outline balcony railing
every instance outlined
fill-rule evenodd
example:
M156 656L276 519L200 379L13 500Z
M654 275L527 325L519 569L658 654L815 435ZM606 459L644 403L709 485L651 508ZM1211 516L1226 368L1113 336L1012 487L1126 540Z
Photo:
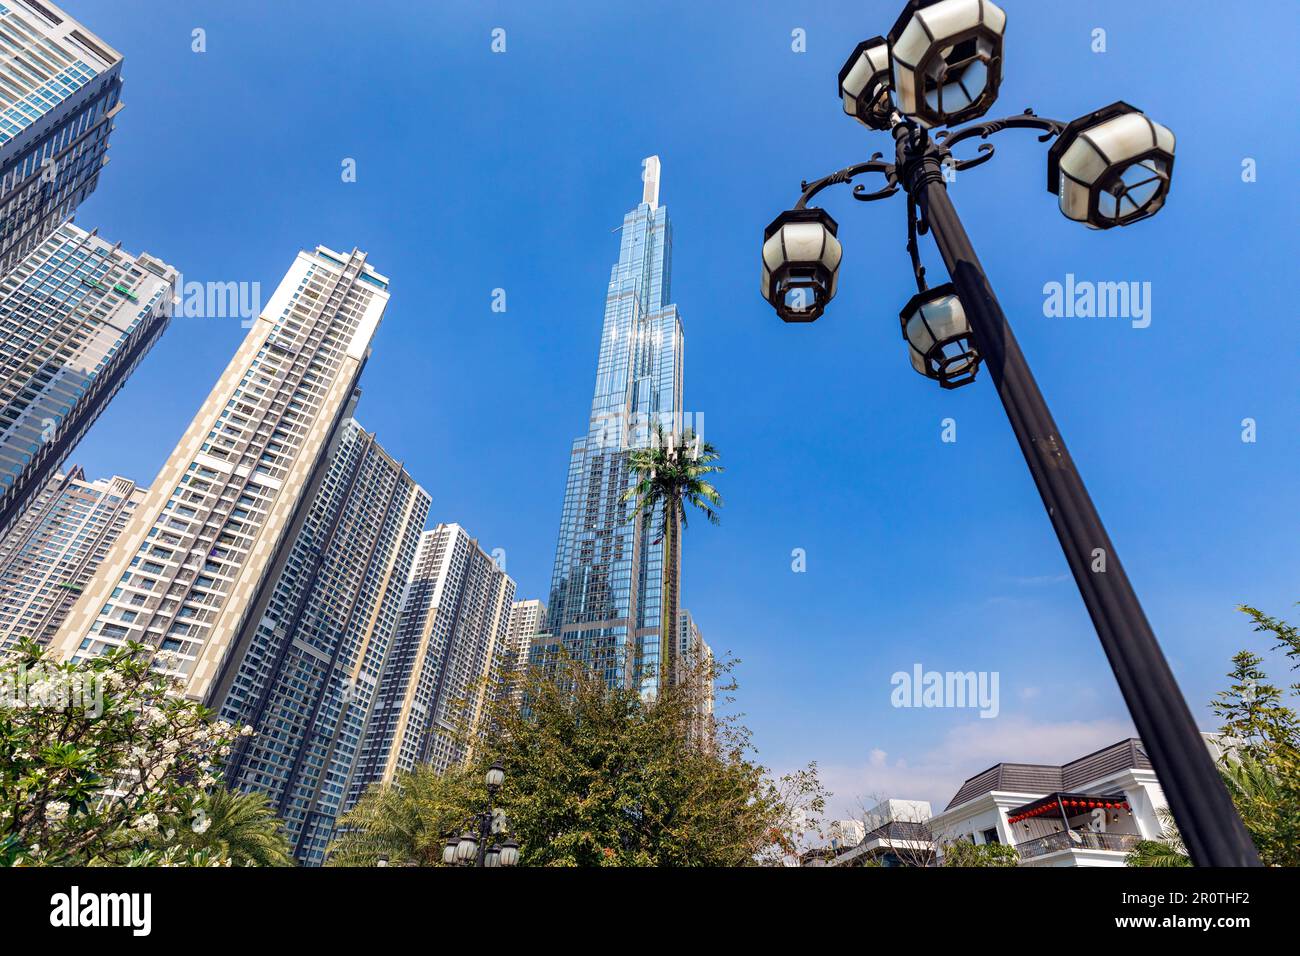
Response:
M1133 834L1070 830L1051 834L1047 836L1019 843L1015 846L1022 858L1032 858L1067 849L1092 850L1103 850L1128 852L1143 838L1139 835Z

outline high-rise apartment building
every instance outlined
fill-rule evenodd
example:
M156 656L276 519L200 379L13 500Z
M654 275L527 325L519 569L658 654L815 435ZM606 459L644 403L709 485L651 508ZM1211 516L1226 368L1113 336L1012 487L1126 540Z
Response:
M507 634L506 651L509 669L517 673L526 671L529 666L529 659L532 639L544 630L546 623L547 607L538 598L514 602L511 607Z
M178 274L174 268L147 254L131 255L95 234L64 223L0 280L0 534L5 531L55 472L169 324Z
M676 643L680 535L660 535L660 513L629 522L630 506L622 497L635 481L628 468L629 449L649 445L655 424L670 432L682 431L683 325L670 295L672 232L666 209L659 204L660 163L656 156L644 161L642 201L623 218L618 264L613 267L607 292L594 395L586 435L573 441L550 595L548 629L571 655L598 670L612 687L636 688L647 698L653 697ZM668 621L667 633L660 633L663 619Z
M691 694L695 717L691 730L692 738L706 745L712 742L714 703L714 656L712 650L706 642L690 611L684 608L680 610L678 647L674 662L676 682Z
M486 730L484 715L494 695L500 692L503 673L508 667L506 640L515 583L486 551L458 524L439 524L422 536L395 639L390 648L350 796L350 804L371 784L391 782L397 772L426 762L439 772L472 756L472 740Z
M0 540L0 651L25 637L47 645L148 491L121 476L89 482L80 466L51 478Z
M96 188L101 168L105 165L114 116L120 111L121 55L53 4L42 0L0 0L0 275L5 272L71 217L78 205Z
M186 696L211 705L239 658L233 652L303 508L311 504L310 485L326 457L331 438L350 409L355 388L388 299L387 279L372 269L361 251L343 254L319 247L300 252L161 470L145 500L59 632L55 642L63 659L81 659L134 639L156 648L154 666L182 680Z
M402 605L402 599L431 501L421 487L353 418L344 420L314 486L311 502L291 531L291 541L280 551L269 579L246 619L224 679L212 699L221 719L254 728L254 736L241 738L226 765L226 779L233 789L265 793L282 819L296 857L308 866L321 863L348 787L378 681Z

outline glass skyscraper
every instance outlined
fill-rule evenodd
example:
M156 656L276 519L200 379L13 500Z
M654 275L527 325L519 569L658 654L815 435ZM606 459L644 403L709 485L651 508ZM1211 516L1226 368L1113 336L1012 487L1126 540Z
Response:
M0 280L0 533L9 528L64 461L165 330L171 319L178 275L174 268L147 254L133 255L94 233L87 232L69 223L59 227Z
M120 110L122 56L48 0L0 0L0 274L5 273L73 214L79 204L96 188L101 170L108 161L107 151L115 117Z
M570 655L601 671L611 687L635 688L648 698L657 694L661 656L676 642L678 553L672 544L678 537L660 538L660 515L629 522L630 504L621 499L634 480L628 470L629 450L649 444L656 423L673 432L682 429L683 325L670 293L672 231L666 208L659 205L660 164L657 156L644 160L642 201L624 217L618 262L612 270L606 298L595 387L587 431L572 446L549 603L548 628ZM661 642L661 612L667 599L671 633Z

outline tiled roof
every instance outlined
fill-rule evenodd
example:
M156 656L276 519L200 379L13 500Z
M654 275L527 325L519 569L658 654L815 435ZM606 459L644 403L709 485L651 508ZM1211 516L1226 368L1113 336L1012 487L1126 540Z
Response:
M1079 789L1091 782L1121 770L1134 768L1151 769L1151 764L1139 739L1129 738L1060 766L1007 763L1000 763L966 780L945 809L951 809L986 793L997 791L1040 793Z

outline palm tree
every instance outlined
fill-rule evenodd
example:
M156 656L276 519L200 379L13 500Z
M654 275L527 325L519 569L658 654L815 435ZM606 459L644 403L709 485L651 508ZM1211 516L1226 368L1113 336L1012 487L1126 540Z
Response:
M481 799L481 773L471 773L466 767L454 766L439 774L429 764L417 764L411 771L401 773L394 782L370 787L354 807L340 819L338 829L326 857L326 866L376 866L381 856L396 866L435 866L440 864L447 832L464 830L469 815Z
M1271 760L1260 760L1248 755L1223 761L1220 768L1226 786L1265 864L1273 866L1300 866L1300 789L1297 785L1296 752L1288 747L1275 750Z
M680 562L680 532L687 527L686 505L700 509L711 524L719 524L717 510L723 503L720 494L705 477L726 470L715 464L719 456L716 448L688 430L681 434L665 432L661 424L656 423L650 447L633 450L628 459L628 469L638 480L623 496L623 502L636 502L628 520L640 519L648 525L658 507L661 520L658 537L653 544L668 541L662 571L659 663L662 686L667 686L672 676L670 664L676 640Z
M208 794L201 807L202 813L194 820L172 821L177 843L195 851L210 850L229 858L235 866L293 866L295 862L279 819L263 793L237 793L219 787Z
M1125 858L1125 865L1135 867L1190 867L1192 864L1170 809L1166 807L1158 808L1157 815L1162 827L1164 835L1157 839L1138 841Z

